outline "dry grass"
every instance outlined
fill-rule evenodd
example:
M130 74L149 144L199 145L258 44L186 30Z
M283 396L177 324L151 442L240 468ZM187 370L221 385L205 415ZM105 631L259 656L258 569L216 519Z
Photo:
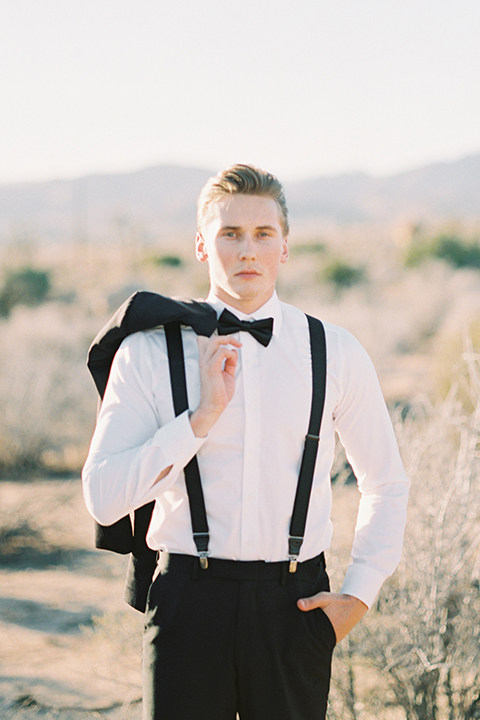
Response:
M383 589L377 607L336 651L330 720L428 720L421 702L423 685L430 693L429 707L437 707L436 720L464 720L468 711L473 720L475 693L479 694L477 639L471 629L478 626L478 528L480 524L478 473L478 361L480 298L480 273L472 270L452 270L439 261L409 270L403 267L403 234L394 228L353 228L341 233L333 229L319 238L325 249L310 252L301 237L291 241L298 244L279 282L279 295L306 311L351 330L371 353L391 408L398 407L397 430L407 470L412 480L412 501L403 564ZM5 655L2 718L77 720L94 717L139 719L139 618L122 605L124 559L92 551L91 523L82 504L78 481L1 483L2 592L8 617L0 622L0 651ZM94 424L96 396L84 363L88 344L116 307L135 289L150 289L166 295L204 296L208 286L204 268L193 262L190 241L181 246L162 247L162 254L182 257L182 265L175 267L156 264L152 249L131 242L119 248L30 247L3 251L3 270L28 264L50 270L53 282L51 301L37 308L17 307L8 320L0 320L0 448L4 473L79 471L85 456ZM356 488L338 482L334 491L335 537L328 564L335 588L339 586L348 558L358 498ZM366 281L349 289L335 288L320 280L325 264L336 257L364 269ZM443 642L454 629L456 643ZM119 658L127 684L120 683ZM28 625L29 613L38 627ZM474 345L464 346L469 336Z
M34 467L56 471L79 470L88 447L95 416L95 393L84 364L89 343L119 304L136 289L149 289L166 295L204 297L209 286L205 268L194 260L191 240L175 246L146 247L133 240L118 246L25 246L20 249L4 248L0 263L3 273L27 265L49 270L52 281L51 301L38 307L16 307L8 319L0 320L0 402L3 410L0 422L0 454L5 474L17 466L21 472ZM388 402L410 402L426 391L430 395L444 389L456 360L464 328L476 324L480 310L480 273L475 270L453 270L439 261L406 270L403 263L405 251L398 243L398 228L352 228L341 231L332 229L321 238L323 250L310 252L308 238L292 237L292 253L289 263L282 270L279 282L279 295L310 313L351 330L367 348L376 366ZM335 287L323 279L323 270L334 259L364 269L365 281L350 288ZM158 256L178 256L182 263L177 267L158 264Z

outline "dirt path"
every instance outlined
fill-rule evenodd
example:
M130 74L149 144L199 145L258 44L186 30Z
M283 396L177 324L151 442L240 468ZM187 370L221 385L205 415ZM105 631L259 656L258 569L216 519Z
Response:
M87 718L110 718L114 720L137 720L141 715L140 661L141 615L129 609L123 601L123 584L127 558L93 550L92 523L83 505L79 481L62 481L0 482L0 716L3 720L49 718L61 720L83 720Z

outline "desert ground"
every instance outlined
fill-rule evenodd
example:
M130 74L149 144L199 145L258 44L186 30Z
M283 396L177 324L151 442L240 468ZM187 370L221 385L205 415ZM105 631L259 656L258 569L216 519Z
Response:
M412 482L412 498L403 561L360 626L336 650L329 720L469 720L480 716L480 554L480 482L478 440L480 433L480 287L478 227L419 228L407 224L397 228L338 228L306 238L292 238L291 258L279 281L279 297L328 322L344 326L357 336L372 357L392 416L407 472ZM14 243L0 252L0 566L0 718L21 720L105 718L115 720L137 720L141 715L140 658L142 616L123 602L123 587L127 558L93 549L93 525L81 498L80 471L95 422L96 394L84 363L89 344L111 314L134 290L145 289L176 296L204 297L209 281L193 260L190 242L151 248L132 236L116 248L68 245L53 248L32 242ZM358 497L340 450L334 467L334 544L327 557L334 588L338 588L348 559ZM443 257L445 231L457 255ZM422 261L411 262L412 248Z
M83 504L80 479L0 481L0 502L3 518L2 554L0 564L0 717L4 720L92 720L97 717L112 720L136 720L141 717L141 651L142 615L125 604L122 595L127 558L93 548L93 523ZM355 488L338 487L336 494L335 511L337 523L336 545L347 546L352 533L357 495Z
M0 483L0 503L4 517L0 571L0 716L5 719L56 718L63 720L80 720L100 717L134 719L140 717L140 659L141 615L123 603L123 584L126 558L93 549L93 524L84 507L79 479L47 481L34 479L27 482L5 480Z

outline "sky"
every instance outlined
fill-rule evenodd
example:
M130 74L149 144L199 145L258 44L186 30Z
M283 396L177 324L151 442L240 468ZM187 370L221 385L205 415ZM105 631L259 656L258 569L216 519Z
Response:
M438 161L448 161L480 152L480 0L159 0L2 0L0 7L0 183L76 177L94 173L124 172L160 164L174 164L219 170L235 162L249 162L269 170L285 180L362 171L377 175L388 175Z

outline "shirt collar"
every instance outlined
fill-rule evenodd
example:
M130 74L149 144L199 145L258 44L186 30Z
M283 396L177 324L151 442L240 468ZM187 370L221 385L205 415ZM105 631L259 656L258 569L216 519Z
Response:
M229 305L220 299L211 291L207 298L207 302L217 311L217 317L219 317L223 310L226 308L241 320L257 320L271 317L274 319L273 330L273 335L277 337L280 333L282 321L282 316L281 305L275 290L273 295L266 303L253 313L248 315Z

